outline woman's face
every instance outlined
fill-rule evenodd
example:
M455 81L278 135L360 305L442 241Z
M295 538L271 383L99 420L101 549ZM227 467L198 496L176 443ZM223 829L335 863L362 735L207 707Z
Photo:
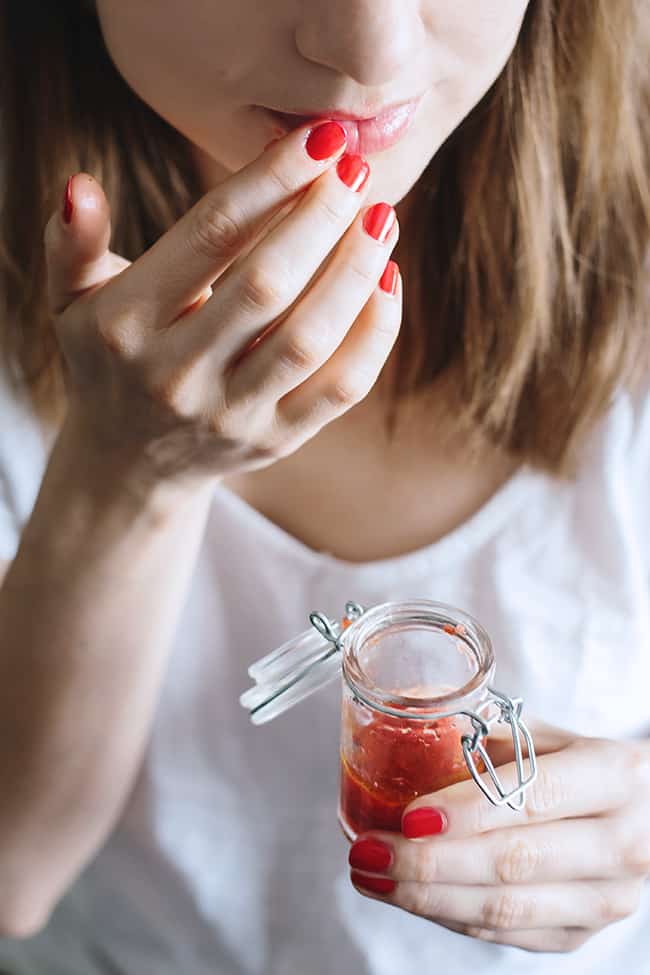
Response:
M118 70L135 92L195 145L206 189L250 162L278 132L263 106L284 112L319 114L334 109L360 118L423 94L409 129L394 146L366 154L374 171L369 203L382 199L395 205L404 198L443 142L482 97L503 68L515 44L529 0L95 0L107 47Z

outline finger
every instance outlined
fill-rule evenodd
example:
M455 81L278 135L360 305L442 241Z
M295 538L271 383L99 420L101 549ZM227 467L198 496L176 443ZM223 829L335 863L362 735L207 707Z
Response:
M381 894L371 890L367 894L431 920L442 919L473 926L504 931L535 928L575 927L596 928L628 917L638 909L640 897L640 884L633 882L598 882L488 887L463 885L425 884L405 881L397 884L391 893ZM363 875L353 871L351 877L353 884L365 893ZM378 878L372 877L371 884Z
M228 400L236 403L240 389L245 394L261 388L255 376L256 364L261 360L247 352L245 360L249 365L244 375L237 367L243 351L269 329L269 324L280 315L286 316L359 212L370 180L358 191L344 183L335 167L309 189L287 219L279 225L243 260L219 281L212 299L193 320L180 329L170 330L166 337L173 345L173 357L193 357L210 347L217 362L224 363L233 374L228 383ZM363 171L370 173L366 163Z
M398 270L396 294L390 295L378 285L352 327L331 357L312 377L279 400L276 412L278 427L310 429L316 431L365 397L376 382L398 336L402 318L403 296L403 283Z
M315 373L335 352L375 291L390 254L398 239L399 231L396 219L386 240L381 242L371 237L362 227L368 210L364 210L358 217L343 238L326 270L290 314L237 367L226 383L226 398L230 404L250 395L251 390L263 390L268 397L279 400ZM295 403L285 402L282 407L288 420L293 412L299 415L312 394L305 390L295 396ZM391 338L395 338L394 317L395 301L387 302L382 315L382 322L393 312ZM357 370L363 380L362 366L357 365Z
M52 215L46 226L44 233L48 297L52 312L58 315L73 301L88 290L104 283L129 266L129 262L108 250L111 232L110 209L102 188L93 177L85 173L78 173L67 182L61 209Z
M584 928L574 928L566 927L520 930L503 933L496 930L442 921L438 919L435 923L450 930L469 937L491 943L507 945L534 952L569 952L574 951L596 934L596 930Z
M536 754L540 756L558 751L570 745L575 739L575 735L565 730L536 719L532 720L528 719L526 723L531 732L534 742ZM515 760L513 735L510 726L506 724L497 724L492 727L487 743L487 750L495 766L507 765Z
M402 830L410 839L422 834L418 827L421 819L425 830L430 817L420 810L435 808L441 814L446 824L445 835L451 840L509 827L550 820L585 817L619 808L633 798L642 767L635 771L634 748L629 742L621 743L596 739L579 739L560 751L541 756L537 761L537 777L527 790L525 806L522 810L513 810L505 805L495 806L484 797L471 779L440 790L435 794L420 797L407 808L402 819ZM517 766L512 763L496 770L506 790L514 788L517 782ZM607 769L607 788L603 788L602 769ZM488 786L492 785L485 773L482 777ZM408 815L417 811L416 817Z
M632 859L634 835L629 839L630 859L629 866L622 862L620 845L612 835L612 822L609 817L569 820L490 832L474 837L458 840L435 839L413 842L389 833L373 833L372 837L387 846L392 852L391 863L385 874L398 881L410 880L422 883L439 883L505 885L620 878L624 870L634 871ZM354 845L349 852L353 865L361 865L362 861L356 858ZM637 873L643 869L642 857L638 856ZM364 850L364 837L359 840L361 857Z
M250 239L261 231L277 210L321 175L345 150L345 141L325 160L312 159L304 147L310 132L316 127L312 124L300 127L209 192L132 265L124 281L128 293L137 296L143 321L151 325L166 326L201 292L214 283L236 258ZM336 129L346 138L342 127Z

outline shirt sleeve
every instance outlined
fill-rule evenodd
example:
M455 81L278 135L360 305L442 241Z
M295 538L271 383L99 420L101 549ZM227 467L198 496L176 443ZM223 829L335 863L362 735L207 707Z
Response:
M0 364L0 560L12 561L18 548L23 527L30 517L41 484L47 461L46 440L27 391L9 379L6 364Z

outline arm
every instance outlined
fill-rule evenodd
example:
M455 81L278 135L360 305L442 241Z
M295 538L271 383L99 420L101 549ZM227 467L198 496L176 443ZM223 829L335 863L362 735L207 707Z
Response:
M334 165L345 150L346 134L337 122L326 122L293 131L277 145L215 187L132 264L110 251L110 206L97 181L80 173L66 187L66 218L54 212L45 229L49 305L65 365L68 414L16 558L0 591L0 772L4 799L0 813L0 924L11 933L30 933L42 924L57 899L104 840L120 810L142 754L166 658L202 533L214 478L267 466L298 449L323 427L368 395L396 340L401 321L402 293L399 274L387 261L400 233L394 208L382 202L361 210L369 188L369 166L362 161L363 179ZM292 200L297 206L250 251L247 247ZM317 274L334 248L336 252L322 274Z
M65 425L54 447L35 507L0 592L0 912L0 931L10 936L29 936L45 922L57 899L104 840L116 820L136 772L147 737L164 668L201 539L211 495L209 482L195 489L145 488L136 468L113 457L101 456Z

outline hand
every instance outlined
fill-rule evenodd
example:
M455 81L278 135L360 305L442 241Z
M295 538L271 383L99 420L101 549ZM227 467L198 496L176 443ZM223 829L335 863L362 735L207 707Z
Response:
M69 190L68 223L56 212L45 230L50 305L66 368L68 415L83 441L117 457L138 456L153 480L201 479L263 467L292 452L370 392L397 337L401 319L401 283L394 296L377 287L399 235L394 210L384 204L374 216L388 216L387 232L378 239L365 230L366 201L371 178L358 190L344 182L337 163L344 154L344 141L326 159L316 160L306 152L305 141L312 124L294 131L212 190L133 264L108 251L110 224L108 203L98 183L85 173L76 175ZM255 241L274 219L276 223L260 242Z
M605 926L636 912L642 887L650 872L650 742L580 738L538 722L530 728L538 756L538 777L527 791L524 811L492 806L470 779L413 801L402 818L402 835L377 831L358 839L350 849L351 879L360 892L380 899L468 936L540 952L574 950ZM516 784L513 744L500 735L487 747L502 781L510 789Z

